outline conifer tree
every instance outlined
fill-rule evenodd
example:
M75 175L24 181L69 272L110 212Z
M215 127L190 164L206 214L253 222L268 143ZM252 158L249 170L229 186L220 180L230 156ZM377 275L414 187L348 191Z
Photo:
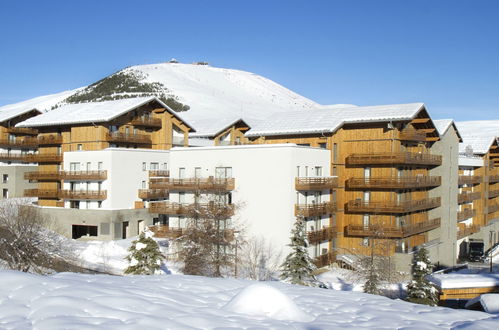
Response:
M436 306L438 302L438 297L437 290L434 284L430 282L426 279L426 276L431 274L434 266L432 265L428 255L428 251L423 247L418 250L413 259L412 272L413 280L407 285L407 301L415 303L428 305L432 306Z
M160 251L158 244L152 238L152 233L148 231L145 231L140 234L138 239L133 241L132 244L128 250L130 253L126 258L129 262L129 266L125 269L124 273L134 275L152 275L158 271L164 258Z
M298 217L291 232L291 243L288 245L293 249L286 258L284 262L281 266L281 279L286 282L295 284L311 286L315 286L319 284L313 274L313 272L316 268L307 250L308 244L308 240L306 234L305 223L303 217Z

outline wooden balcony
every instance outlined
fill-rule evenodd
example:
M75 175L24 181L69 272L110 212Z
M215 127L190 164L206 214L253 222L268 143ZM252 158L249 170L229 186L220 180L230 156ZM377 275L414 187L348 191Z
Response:
M58 163L62 161L62 155L56 154L24 154L4 153L0 153L0 161L12 161L30 163Z
M399 135L399 139L402 141L407 141L422 142L426 141L426 133L420 130L411 129L407 129L405 130L400 132Z
M201 178L175 179L166 177L164 178L150 178L150 182L149 185L151 189L167 189L171 191L229 191L234 190L235 186L235 182L234 178L213 178L215 177Z
M488 198L490 199L494 198L499 197L499 190L490 190L488 194Z
M385 153L354 154L352 154L346 158L346 164L354 166L361 165L409 165L432 166L438 166L442 164L442 156L429 154L405 152L387 152Z
M441 205L441 201L440 197L436 197L432 198L428 198L417 200L399 202L393 201L369 201L355 200L347 202L347 211L351 213L368 213L391 214L407 213L430 209L438 207Z
M329 190L338 187L338 177L299 177L295 179L295 189L300 191L305 190L320 191L325 190Z
M38 140L34 137L23 137L25 138L7 139L0 139L0 145L1 147L14 148L29 148L33 149L38 147Z
M457 238L458 240L471 235L480 231L481 226L479 225L469 225L471 226L467 226L458 228L457 234Z
M393 226L377 225L375 224L366 226L360 225L349 225L345 227L345 235L353 237L370 237L392 239L400 239L420 234L440 227L441 219L437 218L435 219L429 220L397 227Z
M152 225L154 226L149 226L149 229L153 232L155 237L158 238L165 238L174 239L178 238L183 235L182 234L182 229L180 228L172 228L166 225Z
M333 239L335 237L336 233L336 232L335 228L331 227L321 229L307 232L308 239L311 244L317 244L325 241L329 241Z
M62 190L60 191L60 195L59 197L63 199L82 200L103 200L107 198L107 191L105 190Z
M24 180L41 181L56 181L60 180L61 176L60 177L60 172L56 171L34 171L30 172L25 172L24 175Z
M195 213L201 213L209 212L213 214L214 212L222 214L228 217L234 215L234 204L203 203L182 204L178 203L166 202L151 202L149 205L149 212L154 213L172 215L192 216Z
M150 170L149 173L149 177L169 177L169 170Z
M499 211L499 203L495 204L493 204L488 206L487 208L487 212L488 214L493 213Z
M37 140L38 140L39 145L57 145L62 144L63 140L62 135L58 134L47 134L43 135L39 135Z
M360 178L351 178L346 181L346 186L350 189L414 189L441 186L441 176L414 176L412 177L382 177Z
M457 212L457 221L463 221L476 216L476 209L474 209L468 208L470 209L466 209Z
M161 128L162 126L162 122L160 118L146 117L136 117L138 118L134 118L131 122L132 125L140 127L146 127Z
M477 200L481 198L481 193L479 192L463 192L458 195L458 203L461 204L465 203L469 203L475 200Z
M336 253L332 252L328 252L330 253L327 253L315 258L313 262L314 262L315 266L319 268L325 267L330 265L336 261Z
M488 178L489 183L495 183L499 182L499 175L490 175Z
M107 171L60 171L61 179L69 181L102 181L107 179Z
M141 199L163 199L168 198L170 192L166 189L140 189L138 193L138 197Z
M24 196L27 197L50 198L59 198L59 190L55 189L25 189L24 192Z
M143 134L130 134L119 132L112 132L106 134L106 141L107 141L111 143L121 143L144 144L151 144L152 142L151 138L149 135Z
M8 133L20 135L38 135L38 130L36 129L31 128L15 127L8 127L7 130Z
M309 217L326 215L334 213L337 210L336 203L332 202L322 202L324 203L302 204L295 204L295 216Z
M466 175L460 175L458 179L458 184L461 185L473 185L481 183L483 181L483 177L482 176Z

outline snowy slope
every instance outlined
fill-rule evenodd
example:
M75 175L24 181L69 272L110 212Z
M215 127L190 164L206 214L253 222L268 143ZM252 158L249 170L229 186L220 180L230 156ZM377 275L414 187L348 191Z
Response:
M30 109L30 110L35 108L41 111L47 111L51 109L54 105L62 101L75 93L81 89L76 89L74 90L70 90L54 94L47 95L34 98L16 103L3 106L0 107L0 111L15 109Z
M231 279L217 279L201 277L176 275L166 276L131 276L123 277L104 275L87 275L64 273L46 277L10 271L0 271L0 328L5 329L183 329L355 329L363 328L378 329L447 329L454 328L497 329L499 319L481 312L424 306L361 293L329 290L289 285L277 282L255 282Z

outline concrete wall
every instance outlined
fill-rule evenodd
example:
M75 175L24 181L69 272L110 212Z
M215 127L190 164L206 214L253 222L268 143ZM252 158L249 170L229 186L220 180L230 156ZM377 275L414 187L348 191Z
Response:
M24 179L24 173L31 171L37 171L37 165L4 165L0 166L0 199L4 199L3 198L4 189L7 189L8 194L7 198L24 197L24 189L33 189L37 188L37 184ZM4 177L6 174L6 182L4 182Z

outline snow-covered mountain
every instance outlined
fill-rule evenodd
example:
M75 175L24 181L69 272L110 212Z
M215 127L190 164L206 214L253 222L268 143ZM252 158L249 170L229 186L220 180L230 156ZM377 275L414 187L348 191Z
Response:
M187 120L210 118L228 118L243 117L248 120L263 118L274 112L293 111L318 107L319 105L313 101L297 94L286 88L268 79L253 73L238 70L218 68L207 65L172 63L161 63L128 67L91 85L77 89L51 95L43 96L0 108L21 107L35 107L41 110L49 110L55 106L67 103L85 102L136 96L155 95L173 102L173 107L179 104L178 111L189 109L181 114Z

